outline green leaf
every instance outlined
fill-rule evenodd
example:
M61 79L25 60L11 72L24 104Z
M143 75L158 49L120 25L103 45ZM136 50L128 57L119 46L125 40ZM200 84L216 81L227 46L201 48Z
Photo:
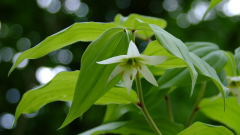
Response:
M180 133L177 135L234 135L230 130L223 126L216 126L212 125L199 122L196 122L188 128L184 130Z
M137 108L131 104L123 105L113 104L109 104L107 107L103 122L103 123L107 123L112 122L116 120L122 116L123 115L132 110L134 109L132 108Z
M129 27L135 29L133 26L133 23L136 18L148 23L157 25L158 26L164 29L167 25L167 23L164 19L153 17L140 15L138 14L130 14L129 16L125 17L124 17L120 14L118 14L115 18L114 22L119 25L123 26L124 27ZM145 40L149 39L154 33L151 31L145 31L138 29L138 31L136 31L136 37Z
M143 53L145 55L151 56L160 55L168 56L168 60L163 63L159 65L154 66L154 67L163 68L169 68L182 67L186 67L186 63L181 59L172 55L165 50L158 42L158 41L155 40L155 41L150 42L147 47Z
M99 135L94 133L96 132L101 131L110 131L120 127L126 124L128 122L113 122L115 123L110 123L98 126L98 127L92 129L78 135Z
M208 8L204 14L202 19L204 19L209 11L219 3L223 0L211 0L210 4Z
M58 101L72 101L74 93L75 87L79 73L79 71L69 72L65 72L65 71L58 74L48 83L47 84L26 92L20 102L17 108L15 116L15 122L21 114L22 113L31 113L35 112L45 105L51 102ZM129 95L125 87L113 87L99 99L93 104L99 105L112 104L123 104L136 103L138 102L138 98L136 92L132 90L131 90Z
M226 75L231 77L236 76L237 76L236 67L236 66L233 54L230 52L224 52L225 56L227 57L228 61L225 67L224 67Z
M240 127L239 129L240 122L240 118L239 116L240 112L240 108L237 101L236 97L231 97L227 98L226 103L227 101L225 112L222 108L222 98L220 97L218 98L215 97L211 98L207 98L202 100L199 106L200 107L200 111L206 115L206 116L227 126L232 129L238 134L240 134Z
M190 72L191 78L192 78L192 82L191 95L192 95L197 78L198 74L193 64L188 50L186 46L183 42L172 35L164 30L160 27L156 25L152 24L145 23L138 19L135 19L133 23L133 29L134 27L137 31L139 29L148 31L150 30L154 32L156 38L159 43L166 51L172 55L181 59L185 62Z
M79 75L75 91L72 105L66 119L61 127L62 128L81 115L87 110L102 96L110 89L116 84L120 81L121 77L122 76L118 75L107 84L108 79L111 73L116 66L116 64L104 65L98 64L95 62L100 61L116 56L126 54L129 42L128 32L121 28L111 28L103 33L100 37L91 43L85 52L82 57L81 64L81 71Z
M224 105L227 103L225 102L227 97L229 93L229 89L222 84L221 81L218 76L215 70L206 62L200 58L196 55L192 53L190 53L190 55L194 63L194 65L198 71L198 73L199 73L212 79L212 80L218 88L219 89L221 93L224 98Z
M121 126L116 126L116 128L114 130L111 125L115 125L119 123L118 122L108 123L109 129L105 127L108 127L104 125L102 125L100 126L92 129L78 135L90 135L109 134L121 134L128 135L132 134L141 135L155 135L155 134L152 129L149 125L147 121L144 119L138 119L140 120L135 120L129 121L124 124ZM154 119L154 120L158 128L159 128L163 135L175 135L184 129L183 125L171 122L168 118L162 117L164 118ZM104 127L104 128L101 127L105 126Z
M13 65L9 72L9 76L11 73L17 66L19 64L25 59L35 59L43 56L53 51L74 43L78 41L92 41L99 37L104 31L108 29L113 27L117 27L118 26L112 23L102 23L89 22L85 23L76 23L69 27L55 34L48 37L43 41L36 46L32 48L27 50L20 55L17 60Z
M239 76L240 74L240 48L239 46L236 50L235 48L235 53L234 60L235 58L236 69Z
M206 61L208 64L218 72L220 72L223 68L227 62L227 59L222 50L221 52L216 44L215 44L204 42L192 42L190 43L186 43L187 46L189 50L190 51L200 56L202 60ZM159 89L169 88L173 86L180 86L187 85L191 85L191 80L188 69L184 68L176 68L174 69L168 69L158 81L159 87ZM200 83L198 82L208 81L209 79L209 77L204 77L207 76L200 72L200 74L198 77L197 82ZM194 63L197 69L197 67L196 62L194 62ZM217 76L215 75L211 78L215 78ZM155 89L150 90L153 91L155 91Z

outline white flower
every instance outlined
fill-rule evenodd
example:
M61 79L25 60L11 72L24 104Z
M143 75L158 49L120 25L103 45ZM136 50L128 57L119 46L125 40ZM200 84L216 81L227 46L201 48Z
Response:
M108 80L108 82L114 78L114 77L120 73L121 73L122 76L128 92L129 93L131 89L133 80L135 78L137 71L139 71L147 81L151 83L156 86L158 86L157 82L152 74L145 64L150 65L157 65L162 63L167 60L168 57L166 56L151 56L141 55L138 50L135 44L131 41L128 49L127 55L123 55L117 56L98 62L96 63L101 64L105 64L120 63L120 64L116 66L116 67L111 74Z
M229 88L233 95L235 95L237 99L239 105L240 107L240 76L236 77L236 76L232 77L228 77L229 83Z

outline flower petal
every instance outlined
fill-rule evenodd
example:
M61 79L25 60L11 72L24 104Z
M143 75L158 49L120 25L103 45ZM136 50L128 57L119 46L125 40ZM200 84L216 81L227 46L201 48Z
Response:
M140 55L140 58L143 59L139 61L141 62L148 65L156 65L160 64L164 62L168 59L168 56L152 56Z
M117 75L121 72L123 71L121 70L125 69L121 66L119 65L121 64L117 65L116 67L112 72L108 80L107 84Z
M137 69L131 66L129 66L124 69L123 78L124 83L127 89L129 95L132 85L132 83L136 75L137 71Z
M121 55L113 57L112 57L108 59L98 62L96 63L101 64L110 64L114 63L123 62L123 61L126 57L126 55Z
M131 41L130 41L127 54L127 58L136 57L140 56L140 54L135 44L136 43L134 43Z
M140 72L147 81L158 87L157 81L155 79L153 75L147 67L146 65L142 64L141 65L141 69L139 69Z

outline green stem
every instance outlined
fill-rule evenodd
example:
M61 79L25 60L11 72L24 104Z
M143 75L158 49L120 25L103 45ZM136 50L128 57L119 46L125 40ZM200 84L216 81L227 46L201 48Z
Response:
M201 87L197 98L192 111L190 115L186 126L189 127L192 123L195 116L195 115L199 109L199 104L204 94L206 85L206 82L202 82L204 83L201 83Z
M172 122L174 122L174 120L171 108L170 102L169 95L166 95L165 98L167 110L169 117Z
M157 135L162 135L162 134L157 127L150 115L147 110L145 106L143 97L141 84L141 80L140 75L138 70L136 77L136 83L139 100L139 103L137 105L140 109L144 115L150 125L154 131Z

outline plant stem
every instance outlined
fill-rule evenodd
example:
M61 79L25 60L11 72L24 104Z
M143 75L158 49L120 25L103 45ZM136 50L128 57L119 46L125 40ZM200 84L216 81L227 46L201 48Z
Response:
M169 96L170 95L166 95L165 98L166 105L168 114L171 121L174 122L174 120L171 108Z
M162 135L162 134L157 127L150 115L147 110L145 106L142 92L141 81L140 74L138 70L136 77L136 83L137 89L139 100L138 104L137 105L141 110L148 122L154 131L157 135Z
M192 111L190 115L186 126L189 127L192 123L195 116L195 115L199 109L199 104L204 94L206 85L206 82L202 82L204 83L201 83L201 87L199 92L198 95L198 96L195 103Z

